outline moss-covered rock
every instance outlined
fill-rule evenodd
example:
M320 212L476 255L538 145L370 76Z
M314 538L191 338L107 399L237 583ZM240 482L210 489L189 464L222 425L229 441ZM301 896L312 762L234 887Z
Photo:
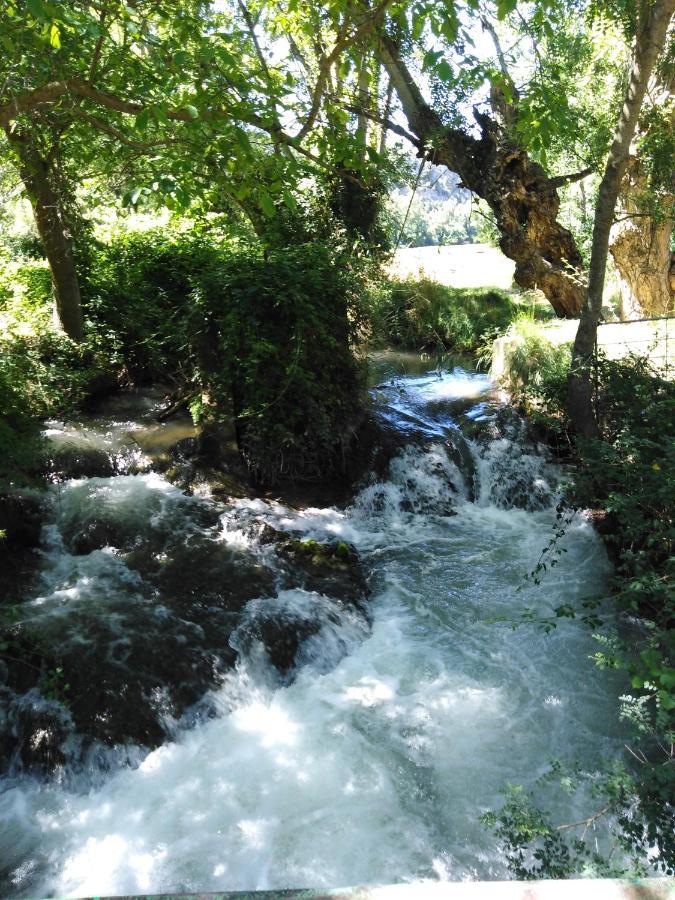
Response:
M288 586L301 587L342 601L362 606L368 595L368 589L365 577L357 551L352 545L342 541L320 542L313 540L301 540L285 538L276 542L276 549Z

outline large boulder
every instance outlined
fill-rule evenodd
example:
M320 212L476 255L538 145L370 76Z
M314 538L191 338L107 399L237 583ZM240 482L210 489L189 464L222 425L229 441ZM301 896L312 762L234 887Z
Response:
M0 531L4 532L4 545L13 549L31 549L39 546L42 526L45 519L46 505L44 496L34 491L13 490L0 493Z
M116 474L116 466L110 455L100 448L90 447L74 444L64 444L53 449L48 458L47 469L49 478L53 481L62 481L73 478L94 477L109 477Z
M357 551L352 545L342 541L320 542L313 540L300 540L287 537L275 543L277 555L281 563L286 585L301 588L331 597L345 603L362 606L368 595L368 589L365 577Z

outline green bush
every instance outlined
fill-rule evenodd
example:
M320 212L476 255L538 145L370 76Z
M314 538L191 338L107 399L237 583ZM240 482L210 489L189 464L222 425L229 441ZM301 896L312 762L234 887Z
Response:
M195 401L190 408L196 416L219 419L234 418L239 446L254 478L262 482L274 482L281 478L322 478L343 469L362 405L362 376L350 348L361 319L360 302L363 263L357 258L319 241L290 248L266 251L212 234L154 230L117 236L94 257L86 289L86 309L92 335L123 361L132 380L169 378L181 381L197 396L205 395L209 402Z
M14 386L9 372L4 364L7 358L3 355L0 359L0 486L11 481L27 481L39 471L41 456L40 423L27 407L21 391Z
M192 320L188 328L199 365L199 378L220 410L232 403L239 445L255 479L271 484L282 478L322 479L347 468L348 454L362 410L362 372L351 351L352 338L359 323L360 271L356 262L319 242L263 254L256 251L236 254L204 273L193 295Z
M623 670L632 687L621 699L620 717L633 726L632 752L600 773L593 788L601 813L591 818L614 816L614 837L627 856L617 862L619 869L626 859L634 871L660 870L664 874L675 875L675 640L674 538L675 480L675 385L659 376L646 359L635 356L618 361L598 360L596 404L602 439L576 442L575 477L571 502L580 507L604 511L603 535L615 564L612 593L617 614L598 637L601 649L595 656L598 666ZM584 873L592 856L592 842L571 832L563 843L555 824L549 823L536 835L527 835L521 826L528 820L511 797L501 811L485 819L502 840L515 869L529 859L526 877L543 877L564 858L564 874ZM536 376L532 368L521 394L554 428L569 428L564 411L565 366L545 352L539 360ZM596 629L599 621L595 613L587 617ZM555 842L547 845L544 838L555 836Z
M62 414L84 401L100 375L121 383L166 380L198 399L190 405L195 414L215 419L234 419L239 445L254 478L270 483L284 477L319 479L344 470L362 409L362 374L350 348L362 323L361 300L365 260L322 241L267 252L230 239L217 232L164 230L120 234L90 254L82 291L86 322L86 340L78 345L52 330L48 271L39 262L12 268L13 287L5 281L5 313L11 323L4 345L3 372L33 417Z
M15 333L24 335L43 331L51 327L52 317L52 298L50 273L45 260L31 260L0 254L0 332L4 338Z
M391 281L377 300L373 313L373 332L376 339L383 343L410 349L441 347L446 350L473 351L477 349L488 332L505 331L515 316L518 306L507 293L490 289L459 289L444 286L430 279L411 279L403 281Z
M516 338L505 360L507 385L512 392L524 391L532 396L541 393L543 401L550 407L552 402L557 412L561 411L564 400L563 391L571 361L571 344L556 345L552 343L535 323L520 319L508 332Z
M124 233L114 237L93 255L87 279L83 286L83 297L89 337L116 356L125 368L125 377L132 381L150 381L174 376L181 368L188 373L191 363L184 357L187 346L184 324L188 311L190 293L203 271L218 265L229 249L226 241L218 234L153 229L143 232Z
M0 259L0 375L15 394L21 398L22 407L28 416L39 418L71 412L78 407L98 377L110 371L111 361L109 349L98 341L95 330L83 344L77 344L53 328L51 277L45 262L5 258Z

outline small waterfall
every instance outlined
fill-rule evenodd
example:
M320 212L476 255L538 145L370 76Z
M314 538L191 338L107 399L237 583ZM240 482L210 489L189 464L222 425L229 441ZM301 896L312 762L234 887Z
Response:
M552 757L571 756L589 770L619 745L610 686L588 660L594 645L584 626L572 622L550 636L532 628L510 629L524 609L579 603L602 590L609 568L601 543L584 517L574 519L562 541L566 551L542 590L525 581L552 532L563 474L528 436L525 424L501 411L485 378L459 372L390 381L375 390L382 423L406 436L384 475L367 480L348 508L291 509L278 502L243 498L223 505L205 496L189 498L153 470L81 477L54 484L39 585L21 607L15 637L30 663L46 645L58 647L52 674L33 685L28 672L0 671L0 749L12 747L0 797L0 884L7 897L268 889L433 879L499 878L507 874L492 837L479 823L480 812L497 804L505 782L531 784ZM560 814L579 817L581 798L569 798ZM67 686L55 670L60 667L74 683Z

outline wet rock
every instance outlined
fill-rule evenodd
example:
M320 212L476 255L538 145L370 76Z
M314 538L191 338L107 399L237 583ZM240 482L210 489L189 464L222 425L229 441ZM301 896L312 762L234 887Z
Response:
M5 640L18 664L5 664L0 652L0 761L37 774L48 774L64 760L78 767L96 747L156 747L174 736L177 725L222 679L238 658L229 640L249 599L275 594L275 575L247 551L232 548L218 538L219 528L175 533L159 529L136 542L131 550L81 560L63 586L72 604L66 615L41 615L39 610L20 615L21 624L0 628L0 645ZM31 696L57 695L68 712L67 727L17 714L19 700ZM86 593L89 578L107 564L125 573L123 580L110 580L110 593ZM190 513L195 522L213 522L214 509L194 503ZM99 542L107 540L106 524L100 524L100 529L89 528Z
M502 438L517 439L525 441L530 440L530 426L514 407L500 403L483 403L462 417L462 432L464 436L483 446L492 441Z
M16 717L15 728L19 739L17 743L17 759L22 769L52 775L56 769L65 763L66 759L62 746L70 730L67 714L60 704L45 702L38 694L27 703L28 695L23 697L18 705L18 713Z
M224 459L222 447L218 452L217 462L213 462L215 453L213 447L205 456L203 452L203 442L201 437L192 437L180 441L173 447L167 465L160 467L168 480L190 495L205 487L214 499L225 501L235 498L252 496L252 491L247 481L245 472L236 453L230 452L228 459Z
M473 424L472 435L481 456L488 464L489 482L486 486L490 501L498 507L505 509L517 508L529 511L541 510L549 507L554 503L558 482L555 470L549 465L547 449L537 441L535 432L530 423L511 407L502 406L492 410Z
M143 575L143 580L155 587L159 596L173 607L187 612L212 608L233 614L238 613L249 600L255 597L268 596L275 592L275 574L261 564L252 554L234 549L216 537L196 533L188 539L165 542L161 553L149 554L144 547L125 556L126 564Z
M0 494L0 531L5 531L5 537L0 539L0 610L6 602L12 602L25 593L34 578L39 566L38 559L42 528L45 518L48 505L43 495L26 491L13 491Z
M448 458L452 461L463 476L464 483L467 493L467 499L471 502L475 502L478 486L478 478L475 459L467 442L460 430L453 430L449 432L444 445Z
M294 669L301 645L310 637L319 633L321 626L319 618L312 619L305 616L286 612L282 614L278 609L272 607L261 613L248 625L244 647L248 653L251 645L255 640L261 643L270 663L281 675L287 675Z
M357 551L351 544L338 541L323 543L312 540L296 540L287 538L275 541L276 550L284 570L286 586L298 587L337 599L344 603L363 604L368 594L368 588Z
M9 492L0 493L0 531L5 531L4 545L11 548L28 549L39 546L41 535L41 531L46 512L46 504L44 496L32 492L16 490Z
M66 537L66 543L71 552L77 555L86 555L109 546L119 549L131 549L139 538L134 532L123 529L115 522L103 519L93 519L83 524L82 528L73 532Z
M12 772L29 771L43 775L50 775L67 760L62 748L72 727L68 711L58 700L46 696L40 691L35 683L37 677L41 678L45 686L45 673L34 671L28 680L34 684L26 689L25 678L15 679L15 691L7 685L7 672L0 671L0 769ZM23 676L28 672L28 665L17 658L11 665L24 669Z
M281 591L277 597L252 601L246 608L242 621L234 633L232 641L238 651L255 660L261 650L268 663L287 684L301 666L310 665L316 670L326 672L333 668L345 654L366 636L371 625L364 608L347 604L312 591L294 589Z
M275 528L263 521L255 519L248 531L251 536L257 537L258 541L261 545L280 544L289 540L288 533Z
M355 616L367 630L370 620L366 602L369 591L359 556L354 546L342 541L323 542L296 539L266 523L254 521L248 529L263 546L273 546L278 563L281 589L279 597L266 600L255 600L246 607L243 620L236 630L234 644L239 652L249 653L256 641L263 647L269 663L286 679L303 663L308 641L328 626L339 628L342 616Z
M62 481L72 478L95 477L110 477L116 473L115 463L105 451L97 448L71 445L73 446L61 446L52 453L48 462L48 474L53 481Z
M178 441L171 450L171 454L174 461L178 463L184 462L188 460L192 460L199 455L200 451L199 439L195 436L191 436Z

